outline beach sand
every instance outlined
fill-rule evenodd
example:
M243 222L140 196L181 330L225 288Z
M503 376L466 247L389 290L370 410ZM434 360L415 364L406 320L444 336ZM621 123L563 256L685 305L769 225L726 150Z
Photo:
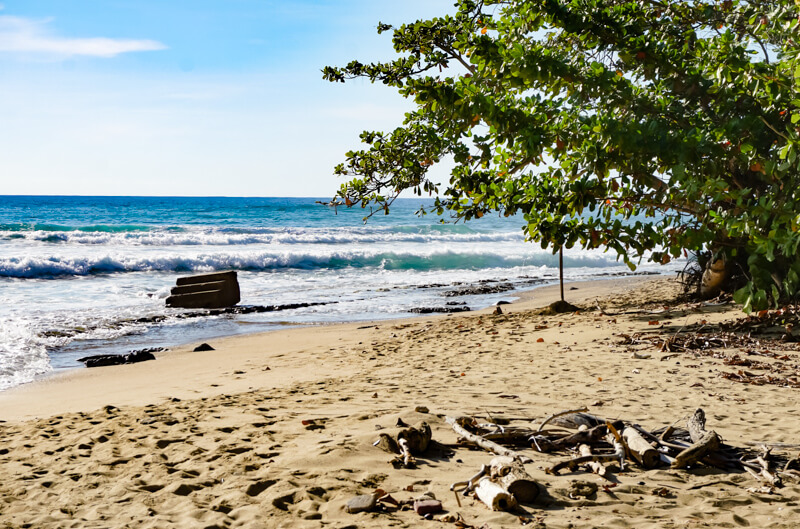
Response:
M567 299L585 311L549 316L533 312L558 298L557 286L536 289L495 316L490 309L466 314L304 328L208 341L216 350L192 353L194 343L157 354L157 362L73 371L0 393L0 527L199 527L460 527L452 523L423 520L411 510L350 514L342 508L351 497L381 488L400 501L432 491L448 513L461 515L466 527L608 528L799 527L800 486L790 483L771 494L746 490L763 486L747 473L720 471L703 467L687 470L632 468L617 475L620 484L589 498L570 499L570 483L577 479L604 484L603 478L582 472L547 475L544 469L568 456L564 452L545 454L523 449L534 461L525 467L543 489L538 500L516 513L492 512L474 498L462 498L459 508L449 484L470 478L492 455L460 445L444 415L526 418L516 424L533 427L553 412L586 406L596 415L633 421L651 430L684 419L701 406L706 412L709 426L735 447L749 442L800 443L797 388L747 385L719 377L721 371L736 371L716 358L685 353L666 359L656 347L620 345L619 333L675 332L704 319L710 324L743 316L736 308L677 302L678 284L668 279L636 278L568 284ZM428 421L435 440L449 447L417 457L417 469L394 469L387 453L373 446L380 432L395 432L398 418L409 424ZM632 358L633 350L650 358Z

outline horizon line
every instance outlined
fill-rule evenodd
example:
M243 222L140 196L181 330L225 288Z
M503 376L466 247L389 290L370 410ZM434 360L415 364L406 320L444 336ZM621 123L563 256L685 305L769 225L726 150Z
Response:
M326 199L330 197L320 195L314 196L299 196L295 195L279 196L259 196L255 195L247 196L221 195L91 195L69 194L0 194L0 198L9 197L61 197L65 198L69 197L78 198L277 198L289 198ZM400 197L399 200L410 199L415 199L428 200L436 197Z

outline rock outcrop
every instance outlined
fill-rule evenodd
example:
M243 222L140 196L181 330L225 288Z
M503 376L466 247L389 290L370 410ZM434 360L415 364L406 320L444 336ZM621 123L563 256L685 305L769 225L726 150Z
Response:
M153 353L165 350L159 347L145 349L132 351L127 354L116 355L112 354L106 355L97 355L80 358L77 361L84 363L87 368L137 363L150 360L155 360Z
M235 306L240 300L240 292L236 271L214 273L183 277L177 278L176 287L171 288L171 294L166 300L167 306L179 308L200 308L215 309Z

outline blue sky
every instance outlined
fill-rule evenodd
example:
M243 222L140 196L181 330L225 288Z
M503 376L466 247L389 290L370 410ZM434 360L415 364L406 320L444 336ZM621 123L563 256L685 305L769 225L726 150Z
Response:
M382 0L309 0L276 2L268 0L173 1L169 0L0 0L0 194L164 195L287 196L330 196L342 181L331 172L347 150L358 147L358 135L363 129L384 130L399 125L410 104L386 87L357 80L343 85L322 81L320 70L327 65L342 65L354 58L364 61L390 59L393 55L389 34L376 35L378 21L397 24L453 11L452 0L409 0L401 2Z

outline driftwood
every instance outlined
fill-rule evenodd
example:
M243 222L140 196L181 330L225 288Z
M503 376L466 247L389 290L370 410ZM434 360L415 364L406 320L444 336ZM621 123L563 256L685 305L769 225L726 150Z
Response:
M556 474L562 469L567 467L570 471L574 470L579 466L591 462L595 462L618 461L620 465L620 470L624 470L625 450L624 446L618 436L612 432L607 434L606 439L614 448L614 453L608 454L591 454L574 458L560 462L545 471L550 474Z
M725 445L717 433L706 428L706 418L702 409L697 409L683 429L675 424L649 431L636 424L619 420L597 425L600 418L582 411L570 410L550 415L532 430L508 426L510 420L527 421L524 417L515 419L503 418L502 426L491 419L492 424L478 424L470 417L450 418L445 419L462 438L503 457L496 458L479 473L468 481L453 485L465 486L465 495L476 490L479 482L490 481L513 494L517 501L527 504L531 499L515 490L511 484L518 481L526 486L532 495L539 494L538 486L525 471L523 464L531 460L503 445L519 444L523 435L528 434L527 440L540 452L570 450L578 453L567 459L557 462L545 471L555 475L561 470L590 470L602 476L608 471L602 462L617 462L621 471L625 470L626 455L634 460L639 467L646 469L667 466L678 469L699 465L713 466L723 469L745 469L760 481L773 488L781 486L781 480L800 481L800 457L772 456L766 446L760 455L752 450ZM552 426L572 427L572 432Z
M426 451L432 438L431 428L424 420L415 426L406 428L400 431L397 435L398 443L404 441L410 451L415 454L421 454Z
M529 474L525 470L522 464L517 460L507 456L499 456L492 459L489 465L489 477L504 489L513 495L516 500L521 503L530 503L534 501L539 493L539 488L537 484Z
M432 434L430 426L425 422L421 422L415 426L406 428L399 431L395 438L386 433L379 434L379 438L373 445L378 447L388 452L401 455L391 462L397 466L403 466L407 468L413 468L415 465L413 455L420 455L426 451L432 439Z
M555 449L560 449L581 444L594 444L604 439L608 432L608 425L602 424L589 429L581 431L551 442L551 446ZM614 421L611 425L618 430L622 429L624 425L622 421Z
M756 460L760 464L762 468L761 475L770 485L778 487L782 486L781 478L777 473L773 473L770 469L770 466L767 460L769 450L762 456L758 456Z
M583 408L572 410L567 410L559 412L548 417L540 424L538 428L537 433L541 432L546 424L547 424L554 419L563 416L576 414L584 412L588 412L588 408L584 407Z
M637 430L631 427L626 427L623 432L622 436L628 448L629 455L639 463L644 469L651 469L657 467L661 460L659 452L654 448L642 436Z
M611 430L605 439L613 446L614 450L613 456L619 461L619 467L620 471L625 470L625 458L626 452L625 447L621 438L612 425L609 424L609 429Z
M608 420L582 411L574 411L566 410L553 415L547 418L543 425L551 422L558 426L573 429L577 429L583 426L587 428L592 428L599 425L605 424Z
M451 484L450 490L456 492L456 499L459 504L458 490L462 489L465 496L474 491L480 500L493 510L510 510L516 507L518 502L529 503L535 500L539 493L539 488L537 484L525 470L519 459L507 456L500 456L492 459L489 465L483 465L479 472L466 481Z
M497 483L491 480L488 476L483 476L478 482L475 488L475 492L479 499L488 506L491 510L498 511L507 511L517 507L517 502L513 495Z
M463 490L463 495L466 496L473 491L478 482L479 479L486 475L489 469L489 465L483 465L479 471L467 481L457 482L450 485L450 490L456 492L459 490ZM456 497L458 500L458 496L456 493ZM460 501L458 501L459 505L460 507Z
M482 433L478 434L485 439L492 440L504 443L527 445L531 436L537 434L531 428L509 426L493 423L480 423L474 427ZM546 433L553 433L553 430L547 430Z
M593 473L597 474L602 477L605 477L607 470L603 464L593 460L587 462L586 465ZM586 444L581 444L578 448L578 452L581 457L593 457L592 451L590 446Z
M688 420L687 425L693 444L678 454L671 466L673 468L685 468L699 461L720 449L721 439L716 432L705 430L705 412L701 409L697 409L690 419Z
M518 460L522 463L531 463L532 459L517 452L504 447L492 441L486 439L476 434L471 433L462 426L461 423L470 423L471 419L462 417L458 418L446 417L446 421L458 435L470 442L482 448L498 455L511 457Z

